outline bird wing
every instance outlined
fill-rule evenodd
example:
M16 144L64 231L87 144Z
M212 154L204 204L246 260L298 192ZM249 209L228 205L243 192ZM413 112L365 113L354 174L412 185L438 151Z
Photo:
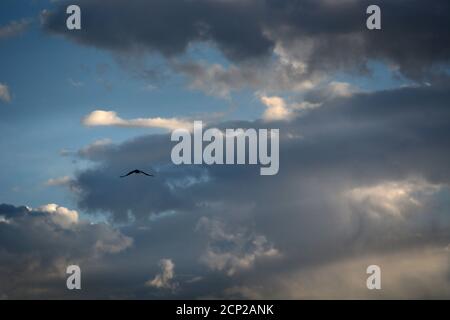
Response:
M128 173L125 175L119 177L123 178L126 177L136 172L134 171L132 171Z
M139 172L143 174L144 174L144 175L153 177L154 175L146 173L147 172L141 171Z

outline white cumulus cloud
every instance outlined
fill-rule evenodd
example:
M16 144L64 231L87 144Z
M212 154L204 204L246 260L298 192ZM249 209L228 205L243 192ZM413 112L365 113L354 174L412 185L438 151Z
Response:
M151 118L141 118L126 120L119 117L117 113L113 111L96 110L87 115L83 120L83 124L86 126L107 126L130 127L158 128L169 130L173 130L181 128L187 129L191 129L192 125L190 122L181 119L175 118L163 118L159 117Z
M302 111L320 106L320 103L311 103L306 101L298 103L286 103L284 99L280 97L276 96L264 96L264 95L260 97L260 101L267 107L263 114L262 118L266 121L272 121L289 120L295 117L298 111Z
M161 269L161 273L156 275L153 279L146 282L146 286L154 287L161 289L175 289L177 284L173 282L175 265L172 260L168 259L161 259L159 263Z
M49 213L51 218L53 222L65 228L77 223L78 223L79 217L78 212L74 210L71 210L56 204L48 204L38 208L38 211Z

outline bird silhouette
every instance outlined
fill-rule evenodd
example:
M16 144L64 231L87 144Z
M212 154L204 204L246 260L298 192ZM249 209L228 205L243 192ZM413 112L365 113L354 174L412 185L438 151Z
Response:
M119 177L122 178L129 176L133 174L143 174L147 176L153 177L154 175L146 173L146 172L139 170L136 169L136 170L131 171L125 175Z

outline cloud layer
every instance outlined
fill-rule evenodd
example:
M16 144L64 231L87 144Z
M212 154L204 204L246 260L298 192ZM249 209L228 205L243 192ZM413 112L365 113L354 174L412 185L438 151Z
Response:
M1 204L0 209L0 280L2 284L0 288L0 295L9 298L29 298L56 297L64 293L66 266L73 264L80 265L82 269L96 264L104 255L115 254L127 249L132 245L132 239L105 224L92 224L79 218L78 212L53 204L48 204L37 209Z
M79 210L91 215L106 214L110 223L121 222L122 228L115 229L107 225L83 223L75 212L55 205L48 205L35 210L24 207L2 206L0 213L3 274L9 275L3 295L53 297L59 291L53 288L63 276L53 276L68 262L83 263L88 289L82 293L86 297L158 298L326 298L445 298L449 296L448 285L449 207L450 155L447 147L449 134L448 85L411 87L372 93L357 93L325 99L318 108L293 109L291 121L271 121L270 126L280 127L280 173L268 179L259 175L257 168L250 166L173 166L170 159L171 142L168 134L142 136L118 145L111 142L94 144L71 155L94 162L92 166L77 173L69 184L77 199ZM365 289L366 269L369 264L381 265L383 274L382 291L374 293ZM45 275L40 286L22 282L21 288L45 288L45 292L15 291L17 281L34 281L23 268L13 266L22 261L24 265ZM125 180L117 178L124 168L150 168L158 173L153 180L134 178ZM262 121L216 123L221 128L250 127L267 127L268 122Z
M422 78L442 64L449 66L450 48L448 44L450 25L448 14L450 8L447 1L440 0L424 6L422 1L383 1L376 3L382 8L382 31L369 31L366 27L366 8L372 3L366 0L337 2L308 0L222 1L204 0L196 1L176 0L168 4L163 0L152 1L134 0L131 4L116 0L110 1L107 7L99 0L77 0L83 11L83 31L72 33L65 29L65 9L64 4L45 18L45 29L63 35L80 43L119 52L147 50L171 57L184 53L190 45L199 42L211 42L231 61L239 63L255 59L267 59L275 53L279 56L280 65L290 66L286 70L291 81L295 80L296 74L310 75L343 70L364 71L369 60L380 60L387 63L404 75L413 78ZM238 25L229 21L239 21Z
M77 156L93 161L97 165L79 173L72 184L77 193L79 207L87 213L108 212L111 221L133 221L136 226L149 229L148 233L131 228L130 232L147 240L137 245L136 258L147 262L145 251L158 259L169 258L186 277L179 278L177 292L161 293L164 297L281 297L388 298L448 298L448 252L450 223L448 202L450 174L447 166L450 157L447 146L449 130L447 102L450 98L447 84L439 86L408 87L371 93L364 92L327 97L318 107L305 110L293 108L291 121L271 121L270 125L280 128L280 173L268 179L260 176L253 166L175 166L170 163L170 135L153 135L140 137L120 145L110 144L91 149ZM373 294L365 289L365 268L370 264L380 264L386 275L381 293ZM121 181L115 177L125 168L150 166L157 172L157 178L149 182L140 178ZM217 123L221 128L250 127L267 127L267 121L241 122ZM411 270L404 266L405 260L416 264L417 269ZM177 249L187 238L189 243L181 254ZM430 256L429 264L420 263L422 255ZM148 291L143 296L159 296ZM153 278L147 275L141 284ZM414 272L423 272L422 278ZM163 244L155 239L165 239Z
M110 51L126 64L155 53L164 57L164 66L188 79L190 88L227 99L235 89L250 88L260 103L261 120L207 123L217 128L275 128L280 130L280 173L270 177L260 176L257 166L174 165L169 157L174 144L167 133L140 136L118 144L109 139L99 140L74 152L64 152L75 161L88 160L73 175L47 180L47 186L67 185L76 204L76 211L51 203L36 209L5 204L0 206L0 298L70 298L74 296L64 288L66 265L75 263L82 267L83 289L77 297L96 298L449 298L450 184L450 108L450 83L448 73L450 58L450 2L443 0L425 4L418 0L379 1L382 12L382 31L368 31L365 26L367 0L343 1L317 0L189 0L120 1L76 0L82 9L82 31L66 31L66 1L60 1L42 17L44 30L80 44ZM100 126L158 128L169 130L191 127L191 121L184 118L147 118L125 119L112 110L94 110L81 121L86 127ZM387 68L386 75L407 78L409 85L389 90L363 91L343 80L354 74L366 76L373 60ZM366 268L373 263L382 267L382 291L373 292L366 289ZM118 177L132 167L157 173L151 180L136 175L124 180ZM0 28L0 39L13 36L23 31L19 22ZM207 46L206 59L192 59L192 52L199 44ZM8 86L0 84L0 100L11 101Z

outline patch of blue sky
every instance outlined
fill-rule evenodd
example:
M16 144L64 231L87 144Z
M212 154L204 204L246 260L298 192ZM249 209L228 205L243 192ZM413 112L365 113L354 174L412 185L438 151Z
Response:
M367 65L370 73L364 74L360 74L338 73L333 77L333 81L346 82L365 91L377 91L393 89L408 85L413 85L412 81L405 78L396 72L385 63L378 61L370 60Z

